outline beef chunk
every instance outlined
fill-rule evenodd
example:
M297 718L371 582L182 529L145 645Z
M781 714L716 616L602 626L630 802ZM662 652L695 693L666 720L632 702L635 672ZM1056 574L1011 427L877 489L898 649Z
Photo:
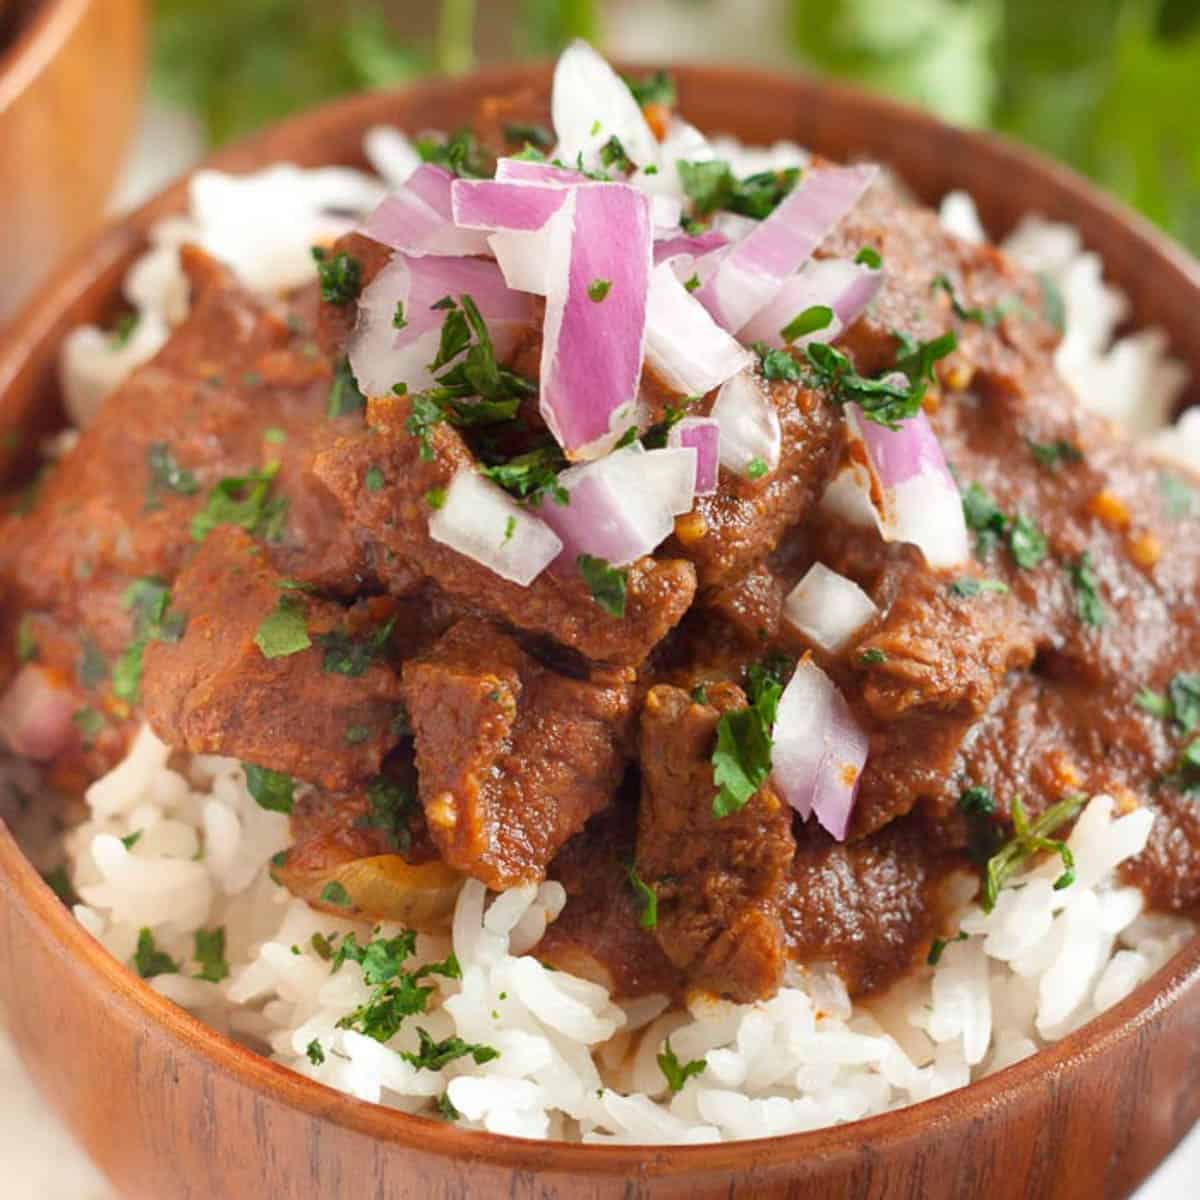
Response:
M708 690L710 704L695 704L683 690L667 685L653 687L646 697L641 724L642 798L638 822L637 869L644 882L658 891L659 912L656 936L665 954L687 977L690 984L745 1002L770 994L779 986L785 961L785 934L780 911L795 847L791 829L791 811L767 783L738 812L719 819L712 814L714 788L711 758L721 713L745 706L744 695L733 685L719 683Z
M598 607L580 576L544 572L526 588L502 579L484 567L432 539L427 531L430 511L426 496L432 488L447 488L456 471L473 468L473 458L457 431L442 423L428 432L432 459L421 458L421 442L404 429L411 407L410 397L387 397L370 400L368 433L342 441L317 459L314 470L343 504L345 519L367 546L379 576L393 588L410 588L414 569L434 581L445 593L525 631L546 635L598 661L623 665L640 663L655 644L677 623L692 601L695 575L689 563L641 559L629 569L625 617L617 619ZM373 468L383 476L383 486L370 490L365 476Z
M938 887L946 872L945 860L926 850L927 834L918 818L908 816L865 840L850 844L838 844L812 821L801 835L782 910L790 956L800 963L833 963L854 993L869 992L892 982L910 968L934 932L938 916Z
M192 752L230 755L319 785L331 791L346 791L377 773L386 751L399 739L393 729L400 698L400 680L380 657L361 650L377 636L377 628L354 630L341 606L280 585L283 581L265 563L259 547L243 531L228 526L210 533L173 588L171 606L187 623L178 642L152 641L145 647L143 687L146 716L160 738ZM255 641L265 621L285 610L298 616L312 642L307 648L269 658ZM363 661L330 664L330 646L356 645Z
M428 653L404 663L404 694L415 736L421 798L432 835L446 862L498 889L545 877L545 868L564 842L610 801L626 763L634 674L630 669L597 669L589 680L569 678L544 667L495 626L474 618L457 623Z

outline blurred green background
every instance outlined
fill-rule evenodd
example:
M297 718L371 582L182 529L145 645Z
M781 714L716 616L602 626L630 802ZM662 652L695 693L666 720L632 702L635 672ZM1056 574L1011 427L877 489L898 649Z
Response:
M347 91L394 84L428 71L462 72L481 60L554 54L571 37L584 35L609 54L633 58L741 59L802 66L854 80L927 106L951 121L1000 129L1067 161L1118 194L1200 253L1200 0L515 0L511 3L463 0L156 0L155 80L160 97L197 115L211 143L218 143L286 113Z

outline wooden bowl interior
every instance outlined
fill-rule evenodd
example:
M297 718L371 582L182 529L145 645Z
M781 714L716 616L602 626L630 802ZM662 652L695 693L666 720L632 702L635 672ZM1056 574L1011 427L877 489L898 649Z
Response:
M0 826L0 992L8 996L14 1030L36 1078L97 1160L130 1196L158 1199L266 1194L281 1199L513 1194L524 1197L674 1196L1073 1197L1124 1196L1200 1115L1200 938L1194 941L1152 980L1100 1019L1044 1052L961 1092L851 1126L767 1141L688 1148L584 1147L524 1142L462 1131L361 1103L303 1079L218 1036L162 998L109 957L53 898ZM1200 273L1186 255L1071 175L1002 142L956 131L891 103L806 79L719 68L677 69L683 111L700 126L759 142L794 138L831 157L870 156L890 163L929 201L956 185L974 192L989 226L1004 231L1031 209L1075 223L1134 299L1140 320L1167 328L1175 350L1200 380ZM154 222L186 205L181 183L105 234L64 266L0 344L0 447L11 446L8 468L27 462L36 434L60 421L54 365L59 340L74 324L109 321L120 307L119 282ZM490 71L453 84L432 82L399 94L361 96L297 118L217 156L214 166L241 172L272 161L361 163L362 133L376 123L391 122L411 131L463 124L481 98L520 86L546 87L548 67Z

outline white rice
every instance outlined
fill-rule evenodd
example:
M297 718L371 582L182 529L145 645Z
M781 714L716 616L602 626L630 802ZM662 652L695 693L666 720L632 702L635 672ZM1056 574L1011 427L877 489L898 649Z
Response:
M1183 946L1194 926L1183 918L1144 914L1141 893L1117 883L1113 870L1144 847L1153 818L1147 809L1118 815L1107 795L1092 798L1070 838L1078 879L1065 891L1052 890L1060 865L1044 862L1003 893L990 915L975 904L976 881L962 876L953 928L967 935L883 997L853 1005L832 969L795 969L774 998L747 1006L696 997L684 1013L653 996L620 1006L601 986L545 967L527 953L566 902L558 883L511 890L490 900L476 881L463 886L448 936L419 936L414 963L441 960L453 949L462 967L461 981L436 976L428 1014L410 1019L386 1046L338 1024L371 994L359 966L348 962L336 975L312 945L314 933L331 938L363 927L316 912L270 881L267 863L289 842L287 818L261 809L248 794L238 762L213 757L179 758L143 729L125 761L88 790L89 819L65 838L83 925L122 961L130 961L143 927L184 969L150 981L159 992L296 1071L366 1100L409 1112L433 1113L436 1099L447 1096L465 1127L528 1137L608 1142L690 1143L800 1132L863 1117L944 1093L1027 1056L1118 1002ZM119 351L100 330L78 329L64 345L63 376L69 412L84 427L105 394L136 365L151 358L188 309L176 248L189 238L228 262L251 286L270 293L296 285L309 275L308 245L345 229L345 214L371 205L381 183L359 172L276 167L241 180L203 171L192 180L190 216L164 222L126 280L125 295L141 317L135 337ZM1163 429L1185 377L1157 331L1112 340L1127 306L1071 229L1030 217L1005 244L1022 263L1051 274L1065 296L1068 328L1057 364L1090 406L1123 423L1164 453L1200 467L1200 413ZM500 1056L479 1066L466 1056L439 1071L417 1070L400 1056L416 1049L418 1025L437 1040L454 1035L496 1048ZM397 184L416 163L410 147L394 130L375 130L367 138L368 155L384 179ZM224 926L231 976L219 984L196 979L194 933ZM794 145L747 151L722 142L718 148L741 172L803 160ZM706 1067L672 1096L656 1060L668 1039L680 1063L703 1058ZM942 208L946 225L967 238L983 237L970 198L954 193ZM316 1040L326 1056L318 1066L305 1053Z

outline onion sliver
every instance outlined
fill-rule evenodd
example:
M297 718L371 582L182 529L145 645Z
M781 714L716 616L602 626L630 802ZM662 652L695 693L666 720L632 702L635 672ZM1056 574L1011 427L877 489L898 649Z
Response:
M564 546L561 562L562 568L573 571L578 554L590 554L621 567L653 552L673 531L675 517L691 510L694 500L698 453L694 448L670 448L647 451L637 442L596 461L570 468L559 475L558 483L569 495L569 503L561 506L552 499L544 499L538 513L556 531Z
M588 459L606 453L632 422L643 361L652 240L648 201L639 191L621 184L585 184L567 191L563 207L551 222L547 261L547 294L540 376L539 412L569 458Z
M720 430L718 422L710 417L686 417L675 424L668 433L668 447L693 448L697 453L695 487L695 495L709 495L717 490L719 472Z
M775 298L787 278L795 272L861 197L878 170L872 166L815 169L806 173L793 191L750 233L732 246L710 278L695 293L719 324L732 332L740 329Z
M526 587L562 552L562 542L547 524L518 504L501 488L467 468L454 475L441 507L431 514L428 531L432 539L479 563L500 577Z
M654 246L654 261L656 265L684 257L694 259L724 247L729 244L729 239L718 230L708 230L699 234L693 235L679 233L657 240Z
M42 762L52 760L68 747L74 736L72 717L76 707L69 693L55 683L45 669L32 663L21 668L0 700L0 741L15 755Z
M684 395L704 395L753 364L754 356L718 325L678 279L669 263L662 263L651 272L647 303L645 361L665 386Z
M882 507L877 512L878 527L886 540L907 542L919 547L931 568L951 568L966 562L971 552L960 494L926 414L922 410L893 430L865 418L857 404L846 408L847 436L863 445L867 463L877 485L870 494Z
M497 264L483 259L439 257L411 258L397 254L360 296L357 326L349 344L350 363L361 391L369 395L387 395L397 383L405 383L410 391L424 390L434 383L427 365L436 357L445 312L432 307L447 296L471 295L486 322L498 357L504 358L533 319L531 298L508 288ZM403 306L404 327L397 330L395 322L399 304Z
M839 840L844 840L869 745L867 735L860 729L843 697L826 674L808 658L801 661L780 698L773 734L772 777L776 787L788 804L805 820L815 813L823 827Z
M829 654L838 653L847 646L864 626L878 615L878 608L867 594L854 582L819 563L815 563L785 599L783 610L783 618L812 643Z
M720 427L720 465L739 476L749 479L760 478L776 470L780 462L782 435L778 414L757 377L749 371L743 371L729 379L721 388L710 414Z
M565 187L573 187L585 181L587 177L581 172L575 169L532 160L506 157L497 160L494 180L500 182L518 182Z
M471 255L486 253L486 242L483 235L475 231L456 227L452 214L451 193L453 177L442 168L422 163L402 187L385 198L367 219L361 230L365 236L411 256L432 255Z
M773 300L755 315L738 334L740 340L747 343L759 341L780 349L788 344L781 332L796 316L813 307L828 307L831 311L831 321L827 326L795 340L790 344L800 346L814 341L831 342L854 322L874 297L883 281L883 272L843 260L824 259L810 261L796 274L789 277Z
M615 135L631 160L641 166L658 164L658 143L629 87L605 60L586 42L576 39L559 57L554 74L551 104L551 116L558 142L557 157L569 163L576 162L580 155L583 165L590 168L599 165L599 149Z
M565 199L564 188L525 183L459 179L452 184L452 210L455 223L461 227L476 230L530 232L542 229L559 210Z

